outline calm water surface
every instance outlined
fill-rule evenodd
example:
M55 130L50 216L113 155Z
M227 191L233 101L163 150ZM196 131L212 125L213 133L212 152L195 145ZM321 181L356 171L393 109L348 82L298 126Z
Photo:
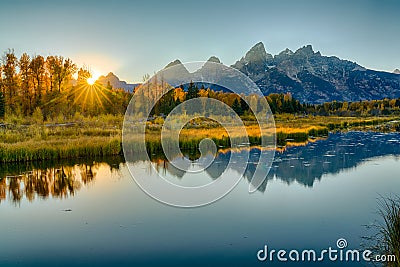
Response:
M304 146L292 147L283 152L278 152L267 180L255 194L248 194L248 180L254 168L250 163L246 176L232 192L218 202L201 208L185 209L170 207L153 200L140 190L131 177L125 163L119 157L101 162L72 162L50 163L46 165L1 165L0 173L0 266L310 266L310 263L297 263L259 262L256 257L257 251L267 245L273 249L322 249L336 246L337 238L346 238L349 248L356 249L361 248L362 238L369 231L365 226L379 219L376 213L378 195L400 194L400 134L388 134L353 132L345 134L333 134L326 140L320 140ZM137 168L149 169L148 175L152 175L150 165L154 165L161 169L170 180L180 184L195 184L202 180L207 183L218 177L225 167L231 152L219 153L215 164L199 177L194 177L178 171L162 160L151 162L138 161L133 163ZM365 263L323 262L312 266L365 266ZM257 157L259 150L253 149L250 156Z

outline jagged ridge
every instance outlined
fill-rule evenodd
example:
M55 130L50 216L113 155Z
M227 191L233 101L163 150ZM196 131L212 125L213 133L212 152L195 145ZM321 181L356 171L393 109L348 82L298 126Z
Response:
M322 56L320 52L315 52L310 44L298 49L294 54L291 50L286 49L277 55L273 56L267 53L262 43L258 43L250 49L243 58L239 60L232 66L249 76L260 88L265 95L272 93L282 92L285 93L289 92L296 98L303 102L320 103L336 100L341 101L353 101L400 97L400 75L386 72L369 70L361 66L354 62L340 59L334 56Z

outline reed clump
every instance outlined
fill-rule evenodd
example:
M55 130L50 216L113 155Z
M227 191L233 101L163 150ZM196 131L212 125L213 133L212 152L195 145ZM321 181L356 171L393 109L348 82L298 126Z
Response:
M381 263L383 266L392 267L396 267L400 266L400 196L391 196L385 197L381 196L378 201L378 213L380 216L380 221L368 226L368 228L372 228L374 232L371 236L362 237L367 241L366 247L373 252L373 254L386 257L386 261Z
M38 161L80 158L91 157L100 157L121 154L121 143L119 137L103 137L82 137L74 139L67 139L44 141L38 141L32 140L15 143L0 143L0 163L18 162Z
M380 202L380 207L379 212L382 218L383 218L383 222L380 227L380 230L378 234L378 241L380 245L380 253L386 255L394 255L396 259L394 262L389 261L385 264L390 267L395 266L400 266L400 197L390 197L386 198L382 198Z

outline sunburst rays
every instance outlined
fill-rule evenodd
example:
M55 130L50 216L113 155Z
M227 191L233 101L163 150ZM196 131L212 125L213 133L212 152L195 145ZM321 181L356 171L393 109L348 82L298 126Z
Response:
M112 105L114 105L107 95L107 92L111 92L113 91L96 81L92 85L87 82L82 82L77 85L70 93L75 96L74 98L73 105L80 105L84 109L91 106L96 106L104 109L104 103L106 102Z
M76 85L70 87L64 91L58 96L53 98L49 101L44 104L46 106L59 105L57 104L65 102L70 103L67 110L69 111L78 107L82 111L105 109L105 105L109 104L114 108L114 103L110 99L110 94L113 93L113 90L105 86L96 80L91 85L87 80L88 78L84 77L80 77L77 81Z

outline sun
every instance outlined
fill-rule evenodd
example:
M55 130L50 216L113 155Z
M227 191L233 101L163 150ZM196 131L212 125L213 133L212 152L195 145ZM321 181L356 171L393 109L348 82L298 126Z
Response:
M91 76L92 77L87 78L86 82L90 85L94 85L95 83L101 75L101 74L96 71L92 71Z
M97 79L93 77L91 77L87 79L87 83L90 85L93 85L95 83Z

